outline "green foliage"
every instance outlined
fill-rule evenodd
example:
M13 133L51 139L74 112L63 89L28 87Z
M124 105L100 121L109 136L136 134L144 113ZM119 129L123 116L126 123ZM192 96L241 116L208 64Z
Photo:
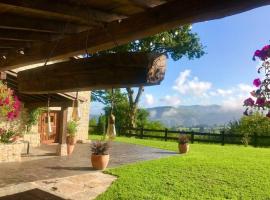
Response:
M174 60L178 60L185 56L189 59L199 58L204 55L203 47L201 43L197 34L191 32L191 25L185 25L180 27L167 31L142 39L131 42L125 45L120 46L106 51L99 52L98 54L105 54L119 52L150 52L163 53L170 57Z
M42 108L35 108L28 111L28 116L26 121L25 124L27 127L27 132L30 132L32 127L32 126L37 125L39 117L42 113L45 110Z
M270 119L267 117L266 117L259 113L254 113L253 115L247 116L243 116L240 120L231 122L229 124L227 131L228 132L232 134L239 134L254 135L254 133L257 133L257 135L270 135Z
M17 132L16 131L11 129L5 130L6 129L1 129L0 132L0 143L4 143L7 144L12 142L12 138L16 135L17 135Z
M101 114L98 119L97 127L96 130L93 130L98 134L104 135L103 134L105 133L106 121L106 116Z
M148 116L149 118L149 112L145 109L140 108L139 110L138 108L136 119L136 126L139 127L146 127L146 126L149 122Z
M97 120L94 118L93 118L89 120L89 126L97 126Z
M72 121L68 121L67 126L67 130L68 136L75 137L77 130L78 125L76 121L70 120Z

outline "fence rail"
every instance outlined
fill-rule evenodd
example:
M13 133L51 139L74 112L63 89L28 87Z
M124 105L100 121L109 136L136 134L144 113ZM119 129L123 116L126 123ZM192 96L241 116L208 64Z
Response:
M221 145L230 144L241 144L242 142L242 138L246 136L243 134L228 134L223 131L222 130L220 134L214 133L205 133L190 131L183 131L169 130L166 128L162 130L163 129L149 129L141 127L140 128L122 127L121 128L117 128L117 131L118 135L130 137L135 137L143 139L144 138L150 138L163 139L164 141L173 140L177 140L180 134L181 135L188 135L191 143L198 142L205 142L220 143ZM258 135L257 133L253 133L255 134L248 136L249 143L253 144L255 147L258 146L260 140L269 140L266 145L270 145L270 136L262 135ZM161 135L153 134L149 134L149 132L154 133L163 134ZM97 126L90 126L90 128L97 128Z

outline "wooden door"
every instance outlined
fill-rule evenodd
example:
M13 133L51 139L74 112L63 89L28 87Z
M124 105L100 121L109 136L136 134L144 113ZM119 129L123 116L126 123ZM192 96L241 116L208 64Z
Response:
M38 127L40 135L41 143L47 144L50 143L59 142L59 111L50 111L50 115L49 119L48 116L47 112L42 113L40 117L39 118L39 123ZM52 132L48 134L48 120L52 121L51 122Z

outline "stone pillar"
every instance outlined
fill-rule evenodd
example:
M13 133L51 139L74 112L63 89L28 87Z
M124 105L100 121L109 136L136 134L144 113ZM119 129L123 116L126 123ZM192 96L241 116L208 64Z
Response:
M66 128L67 130L67 121L68 107L64 106L62 108L61 106L60 117L60 129L59 140L59 144L57 150L57 155L60 156L66 156L67 154L67 146L66 141L67 133Z

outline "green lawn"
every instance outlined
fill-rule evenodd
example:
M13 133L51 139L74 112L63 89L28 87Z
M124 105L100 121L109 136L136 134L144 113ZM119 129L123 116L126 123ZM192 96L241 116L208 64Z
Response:
M183 156L174 156L151 161L141 162L116 168L109 169L105 172L119 177L107 191L98 197L97 200L122 199L160 199L164 200L169 199L264 199L270 199L270 149L238 146L228 145L224 146L207 144L192 144L190 153ZM177 143L171 142L145 140L130 138L118 137L115 141L125 142L154 147L177 151ZM97 139L97 136L91 136L92 139Z

